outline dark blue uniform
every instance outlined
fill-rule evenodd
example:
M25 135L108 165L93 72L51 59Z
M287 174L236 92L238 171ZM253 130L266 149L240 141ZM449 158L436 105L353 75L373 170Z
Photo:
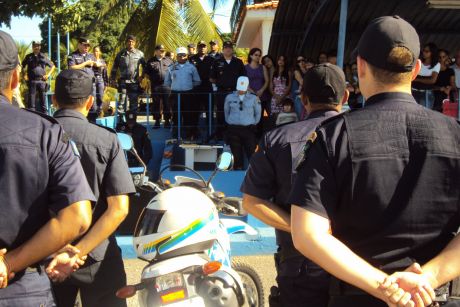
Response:
M152 145L148 133L147 129L142 125L135 122L131 125L128 123L122 122L124 123L118 123L116 129L117 131L128 134L133 138L134 146L140 158L148 165L150 160L152 157ZM132 154L128 152L128 163L130 167L135 166L140 166L138 160Z
M245 178L241 188L241 192L263 199L270 200L288 212L290 212L289 194L296 175L295 169L301 156L309 136L321 122L337 114L335 111L315 111L306 120L295 123L285 125L270 131L265 134L252 158ZM329 275L318 266L304 257L294 248L291 235L277 229L276 234L279 247L277 272L278 271L277 281L280 292L279 303L282 307L297 306L311 306L326 307L328 299Z
M68 67L70 70L72 66L81 64L89 60L93 61L97 61L94 55L90 53L85 54L81 54L78 50L72 53L68 56L67 65L68 63ZM90 76L94 77L94 72L92 66L87 66L82 69L82 70L89 74Z
M162 100L163 106L163 112L165 124L168 124L171 118L171 106L169 102L169 96L171 89L164 85L164 80L167 73L168 69L174 62L169 58L165 57L158 59L155 55L147 61L145 69L145 73L149 76L151 87L151 91L153 102L153 116L156 122L155 124L159 126L161 116L160 111L160 99Z
M51 212L55 214L69 205L84 200L96 200L87 182L76 152L72 151L69 139L61 127L54 119L23 110L11 105L4 97L0 95L0 186L0 197L2 201L0 213L0 246L9 250L13 250L30 239L35 233L49 221ZM38 264L22 272L16 272L16 276L5 289L0 289L0 306L54 306L54 299L52 298L50 281Z
M32 110L44 113L47 113L46 97L47 85L46 80L43 79L43 76L46 75L46 67L53 67L54 65L51 60L47 58L45 54L39 52L36 56L34 53L31 53L26 56L22 62L22 66L23 68L27 67L28 85L29 90L28 97L28 108ZM39 96L39 106L36 105L36 96L37 92Z
M81 155L81 162L88 181L98 201L93 209L92 225L94 225L107 209L107 197L134 193L135 189L125 158L124 153L119 144L115 131L89 123L83 114L71 109L60 109L54 113L54 117L58 120L75 143ZM63 283L53 285L58 306L73 306L79 289L84 306L126 306L126 302L115 297L115 291L126 284L126 278L120 250L117 245L114 234L89 253L88 259L83 267L74 273Z
M96 99L96 104L93 104L92 111L95 112L100 112L102 108L104 92L105 88L108 84L109 81L108 76L106 63L104 59L100 59L96 61L100 62L99 63L104 65L105 66L99 67L93 66L93 71L95 79L94 80L94 91Z
M411 95L402 93L383 93L369 97L364 108L343 114L331 121L327 121L318 129L315 143L310 147L304 164L300 167L289 202L329 219L334 236L352 249L355 253L374 266L388 273L403 270L415 261L423 264L438 254L454 236L460 225L460 175L460 127L456 121L441 114L419 106ZM330 306L387 306L383 302L343 282L333 279Z

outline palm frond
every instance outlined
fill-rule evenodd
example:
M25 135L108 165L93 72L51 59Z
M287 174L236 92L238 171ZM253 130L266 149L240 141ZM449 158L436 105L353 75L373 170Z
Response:
M87 30L88 33L92 32L103 19L114 10L125 10L129 8L134 7L138 1L132 0L106 0L106 1L102 7L97 17L92 21ZM142 0L140 4L144 3L144 4L149 1L146 0ZM79 0L82 1L84 0Z
M18 51L19 58L21 63L27 54L32 52L31 45L32 44L23 43L25 42L20 42L16 41L16 44Z
M186 5L184 12L184 17L187 27L187 32L194 43L200 40L203 40L207 42L212 39L216 39L220 40L220 36L216 25L208 14L207 14L199 0L189 0Z

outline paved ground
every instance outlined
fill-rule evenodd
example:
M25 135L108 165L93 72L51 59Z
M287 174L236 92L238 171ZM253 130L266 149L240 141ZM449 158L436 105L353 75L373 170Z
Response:
M250 256L234 257L234 259L250 264L260 275L262 279L264 289L265 297L265 306L268 306L268 299L269 291L270 287L274 284L275 276L275 272L274 265L273 256L267 256ZM141 272L143 267L145 266L146 262L140 260L134 259L124 260L124 261L128 279L128 283L133 284L139 281ZM128 307L138 307L137 296L128 300Z

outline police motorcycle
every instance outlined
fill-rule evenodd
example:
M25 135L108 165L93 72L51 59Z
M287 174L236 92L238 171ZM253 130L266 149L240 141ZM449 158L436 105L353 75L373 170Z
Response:
M157 183L150 182L145 175L146 167L135 151L131 137L125 134L119 133L119 139L123 149L132 153L144 167L144 173L133 175L137 187L151 189L157 193L144 209L138 220L133 237L133 245L139 259L149 262L142 271L140 284L124 286L116 293L119 298L133 297L137 292L140 307L162 306L179 307L183 306L212 307L222 306L235 307L251 307L264 306L264 297L261 279L252 267L240 262L231 262L230 253L230 234L237 232L245 232L248 239L255 240L259 236L256 230L241 220L224 218L228 215L244 215L240 203L234 199L226 200L222 193L214 191L211 181L218 171L229 170L233 161L233 156L229 153L223 153L216 162L216 168L208 181L192 169L182 166L195 174L199 179L177 176L174 185L161 179L161 175L167 168L160 171L160 178Z

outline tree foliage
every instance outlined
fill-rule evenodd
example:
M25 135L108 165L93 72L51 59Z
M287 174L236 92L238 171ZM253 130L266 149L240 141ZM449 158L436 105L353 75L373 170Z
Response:
M5 25L9 26L11 21L11 17L16 16L26 16L31 17L35 15L44 16L62 8L68 4L69 0L0 0L0 25L6 24Z

